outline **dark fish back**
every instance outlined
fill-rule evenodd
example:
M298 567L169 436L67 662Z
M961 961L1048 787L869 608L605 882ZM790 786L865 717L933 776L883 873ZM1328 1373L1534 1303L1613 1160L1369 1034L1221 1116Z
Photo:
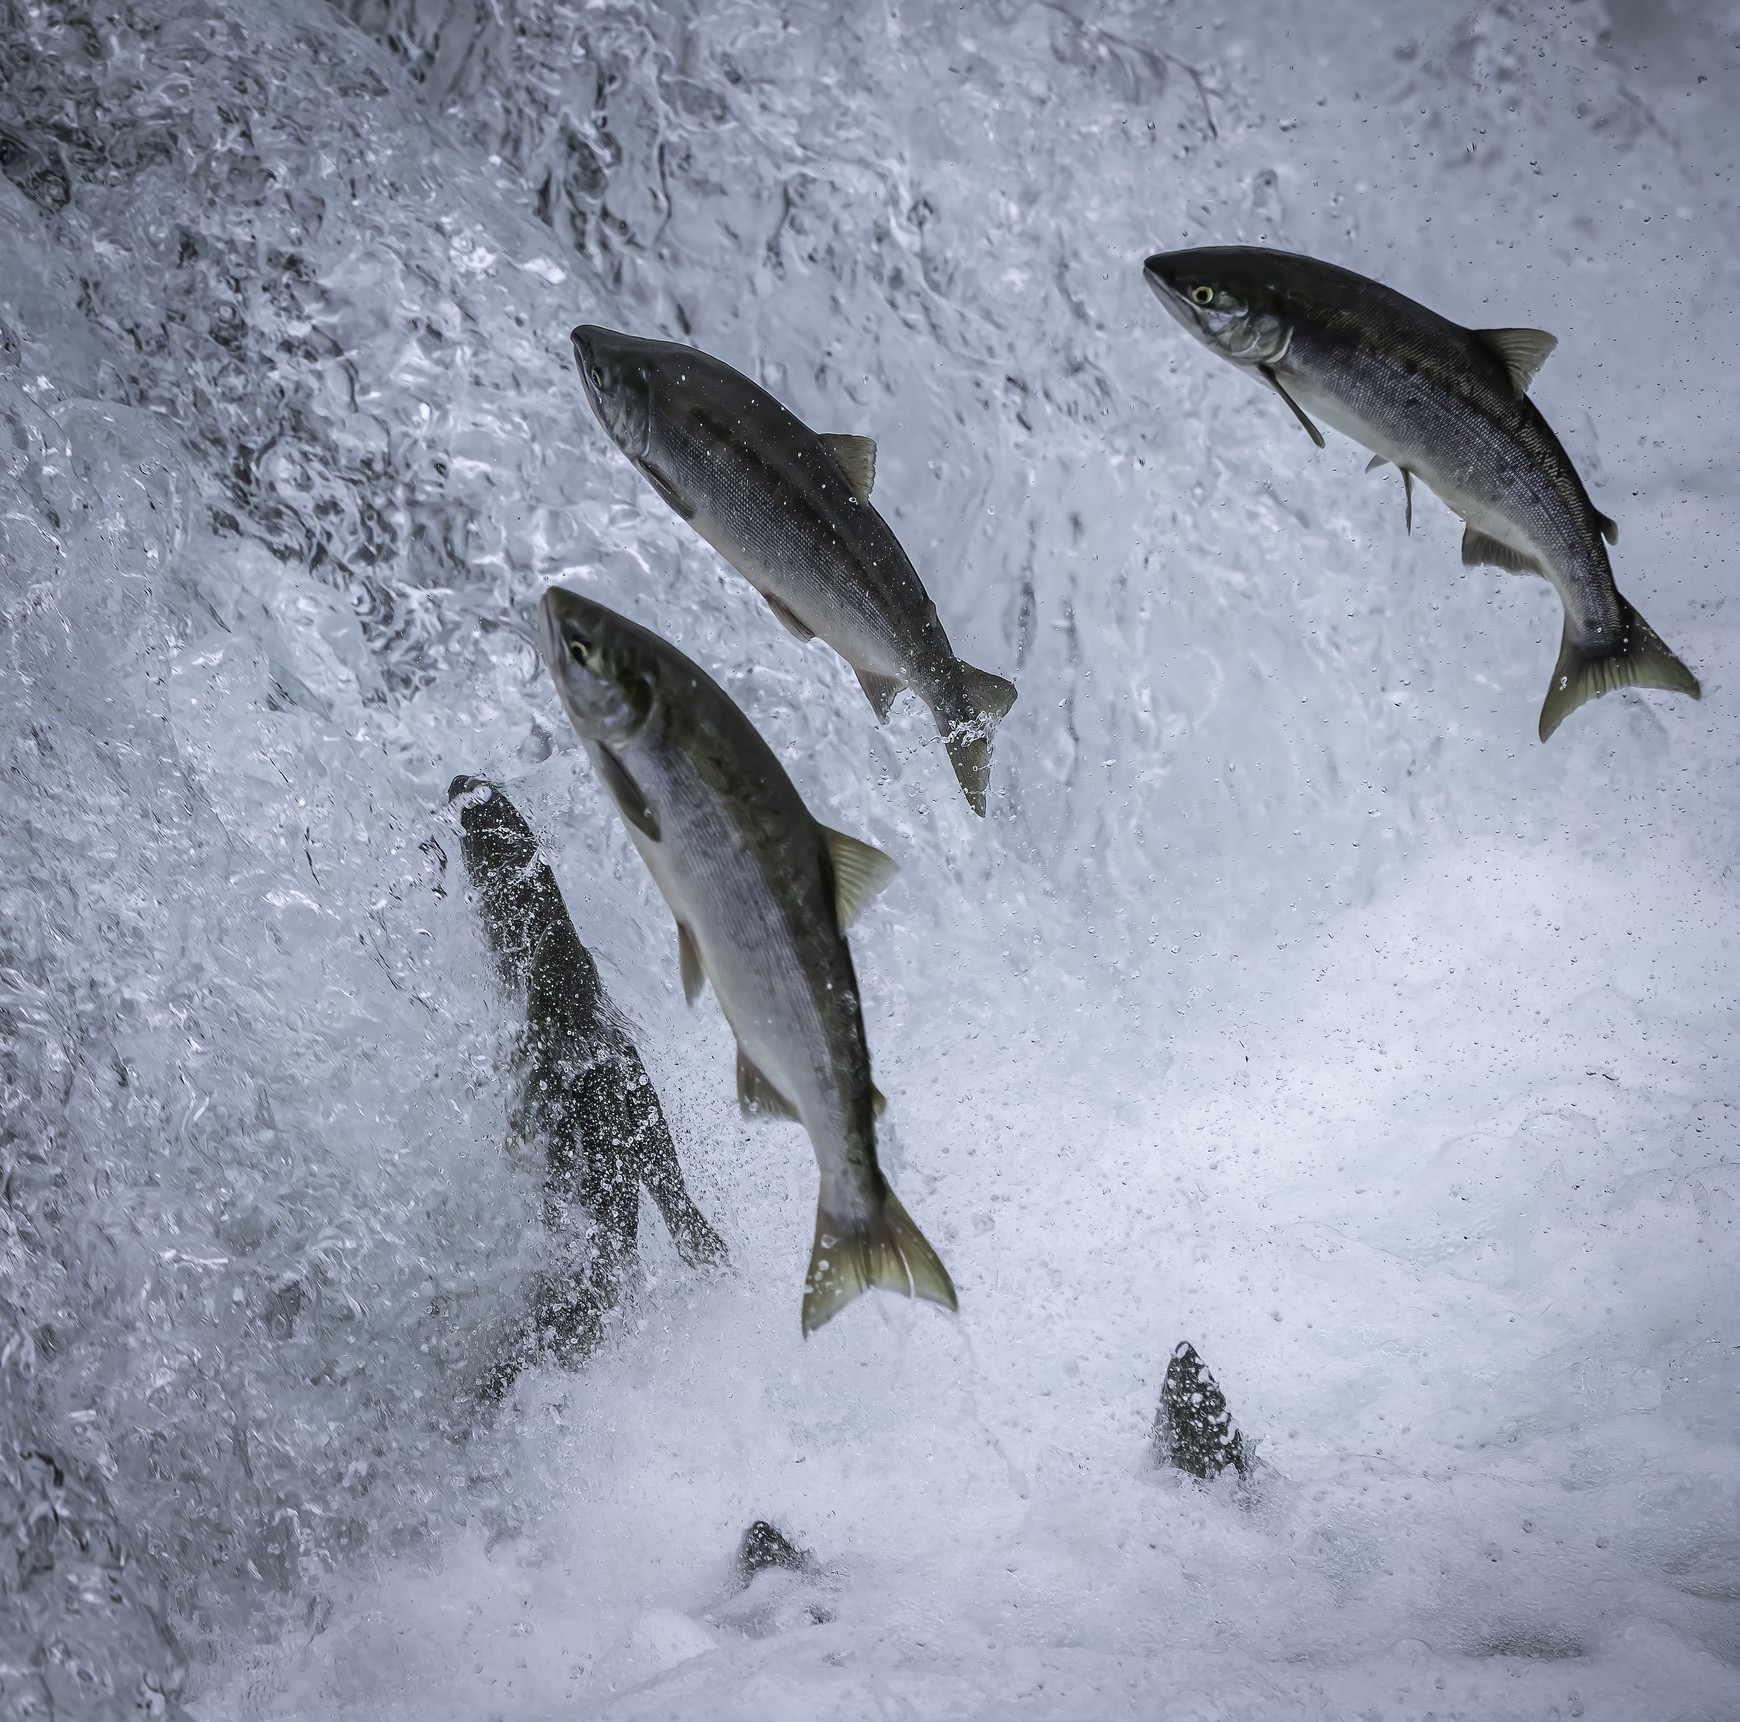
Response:
M754 381L711 357L679 349L663 363L669 377L660 392L661 427L682 449L695 483L707 485L712 503L730 516L743 537L769 562L796 573L810 566L833 574L831 596L895 632L921 640L931 656L955 661L935 607L896 535L869 501L855 498L846 477L815 431ZM735 482L720 493L718 474L721 459Z
M1529 396L1517 394L1503 360L1470 331L1384 284L1317 259L1298 258L1285 292L1286 306L1328 337L1364 352L1456 402L1483 421L1481 440L1492 459L1508 459L1511 448L1525 456L1533 474L1546 481L1564 517L1553 520L1554 509L1544 496L1536 501L1541 531L1564 540L1560 551L1566 558L1586 558L1606 573L1607 563L1598 514L1568 453Z
M501 1392L520 1367L543 1350L569 1363L591 1351L601 1337L603 1312L615 1303L638 1252L640 1185L646 1185L687 1261L723 1260L724 1244L689 1196L661 1105L632 1040L608 1007L594 959L578 938L552 870L539 856L535 834L510 800L487 780L461 777L450 786L450 798L475 797L461 806L461 851L503 986L526 1010L516 1058L520 1085L508 1119L514 1137L543 1152L544 1220L553 1235L570 1234L575 1210L591 1221L589 1243L567 1272L544 1276L536 1294L533 1331L496 1369L491 1391Z

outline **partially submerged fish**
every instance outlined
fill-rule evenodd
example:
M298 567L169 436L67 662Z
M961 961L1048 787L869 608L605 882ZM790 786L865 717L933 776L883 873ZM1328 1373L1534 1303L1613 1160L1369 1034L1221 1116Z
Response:
M956 1308L950 1276L890 1189L876 1161L874 1118L881 1099L873 1086L855 972L844 931L855 913L896 870L887 855L815 822L774 754L724 691L676 648L631 621L575 593L553 586L543 598L540 619L544 655L563 705L677 921L680 971L689 1001L710 981L738 1043L738 1093L744 1109L800 1120L809 1133L821 1173L815 1240L803 1300L803 1330L808 1335L872 1284Z
M1411 527L1412 479L1417 476L1466 522L1462 562L1542 575L1554 585L1565 607L1562 646L1538 725L1543 742L1581 703L1620 687L1655 687L1700 697L1698 681L1616 589L1607 553L1618 527L1594 507L1565 450L1525 392L1557 341L1541 330L1508 328L1469 331L1379 283L1309 257L1251 247L1220 247L1156 254L1145 261L1144 275L1170 314L1213 351L1258 376L1279 395L1320 447L1314 415L1374 451L1373 467L1391 461L1404 473Z
M1176 1345L1166 1371L1151 1436L1157 1460L1205 1481L1230 1468L1245 1478L1253 1467L1242 1436L1232 1420L1223 1393L1193 1347L1188 1341Z
M689 1195L662 1107L632 1038L605 992L594 959L579 938L552 870L540 853L536 836L505 792L485 779L461 775L449 786L449 800L459 804L463 856L503 985L524 1004L523 1085L514 1120L516 1130L545 1144L549 1168L547 1195L555 1206L585 1205L608 1230L620 1254L632 1253L638 1232L638 1189L646 1187L686 1264L703 1267L726 1260L726 1246Z
M696 1267L724 1262L727 1247L690 1197L660 1103L633 1041L606 995L595 962L580 940L533 831L505 793L487 780L462 774L449 786L449 801L457 805L465 865L503 987L526 1012L516 1057L519 1091L509 1119L513 1133L545 1158L544 1219L561 1265L539 1276L530 1330L496 1366L486 1391L498 1398L523 1365L542 1354L570 1364L592 1352L602 1338L605 1312L616 1305L638 1265L639 1191L643 1185L656 1204L685 1263Z
M876 444L864 436L816 434L748 377L697 349L581 325L570 336L586 394L602 426L663 499L759 591L784 627L804 641L819 636L851 664L880 721L885 720L899 691L909 686L930 707L969 805L983 816L995 727L1017 698L1014 684L961 662L954 654L938 614L905 552L869 499L874 479Z

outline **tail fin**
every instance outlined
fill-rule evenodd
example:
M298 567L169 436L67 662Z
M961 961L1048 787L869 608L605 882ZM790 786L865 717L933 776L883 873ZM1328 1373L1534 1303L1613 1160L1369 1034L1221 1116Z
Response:
M1701 687L1695 675L1685 666L1627 601L1620 597L1621 627L1618 644L1605 650L1587 648L1572 641L1567 627L1552 682L1539 719L1539 737L1545 743L1571 711L1588 701L1621 687L1654 687L1701 698Z
M971 808L982 817L985 813L992 743L997 725L1016 701L1016 685L1000 677L974 668L962 662L959 667L967 714L943 728L943 739L959 781Z
M862 1223L861 1229L851 1229L818 1205L816 1232L802 1308L802 1327L806 1337L830 1320L838 1311L872 1286L931 1301L953 1311L958 1307L955 1291L946 1269L891 1190L885 1189L879 1211Z

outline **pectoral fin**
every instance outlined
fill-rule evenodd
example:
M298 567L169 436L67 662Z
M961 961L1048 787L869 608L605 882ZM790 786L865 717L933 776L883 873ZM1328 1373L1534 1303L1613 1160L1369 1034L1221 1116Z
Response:
M754 1064L739 1044L737 1056L737 1080L740 1108L747 1115L758 1115L801 1122L800 1114L794 1105L784 1097Z
M1497 328L1471 331L1474 340L1489 351L1505 368L1517 397L1525 395L1535 376L1558 343L1556 337L1542 330L1526 328Z
M846 478L854 498L862 502L870 497L875 479L876 445L872 438L848 434L824 433L819 438Z
M646 836L656 842L660 836L659 822L634 779L614 753L602 744L597 744L594 759L600 776L623 816Z
M1543 572L1537 563L1526 554L1469 526L1465 531L1462 548L1462 561L1465 566L1490 566L1514 573L1539 574Z
M864 907L898 872L898 866L889 856L872 846L841 832L822 826L821 833L832 864L837 915L840 931L846 931Z
M789 632L801 641L808 642L816 637L814 631L807 627L784 602L770 594L764 594L767 603L776 617Z
M874 672L859 669L855 672L862 688L881 722L886 722L895 700L906 685L897 679L880 675Z
M675 488L666 477L654 467L643 461L637 463L644 476L664 502L685 521L692 521L697 511Z
M1321 432L1288 393L1279 380L1272 367L1263 364L1257 369L1271 387L1282 397L1318 448L1327 446Z
M699 952L687 927L679 921L677 925L680 975L686 1003L692 1005L705 986L705 975Z
M1603 537L1609 545L1615 545L1618 539L1619 529L1617 523L1610 518L1597 512L1597 521Z

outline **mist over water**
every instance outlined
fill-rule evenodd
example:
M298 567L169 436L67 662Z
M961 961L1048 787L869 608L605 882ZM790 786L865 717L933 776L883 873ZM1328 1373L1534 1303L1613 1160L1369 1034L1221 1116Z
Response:
M1735 381L1740 275L1731 112L1740 15L1586 4L1436 13L1315 5L472 5L471 0L79 5L0 0L0 1523L0 1716L394 1717L1729 1717L1740 1711L1740 1054L1736 1054ZM682 1007L671 919L578 748L535 656L534 606L559 581L653 626L718 677L779 752L818 818L886 848L903 870L854 930L890 1178L960 1287L960 1318L873 1295L805 1345L797 1323L817 1177L801 1130L742 1120L717 1004ZM1342 438L1316 451L1282 404L1184 337L1140 278L1151 250L1224 241L1295 248L1379 277L1466 325L1539 324L1561 339L1532 392L1620 531L1618 586L1703 679L1704 701L1611 695L1535 742L1560 611L1544 583L1459 566L1460 523L1423 492L1407 534L1399 479ZM978 822L915 698L881 730L843 661L795 639L629 468L590 418L566 340L580 320L693 342L760 379L815 428L877 439L876 504L904 540L963 658L1020 684ZM733 1251L729 1273L690 1273L644 1207L646 1278L585 1371L532 1373L498 1412L473 1403L537 1273L540 1168L506 1151L512 1027L464 881L447 783L490 774L530 818L664 1103L693 1192ZM1154 1470L1147 1435L1168 1356L1190 1339L1267 1468L1249 1493ZM773 1519L822 1564L735 1590L731 1554L752 1518Z

